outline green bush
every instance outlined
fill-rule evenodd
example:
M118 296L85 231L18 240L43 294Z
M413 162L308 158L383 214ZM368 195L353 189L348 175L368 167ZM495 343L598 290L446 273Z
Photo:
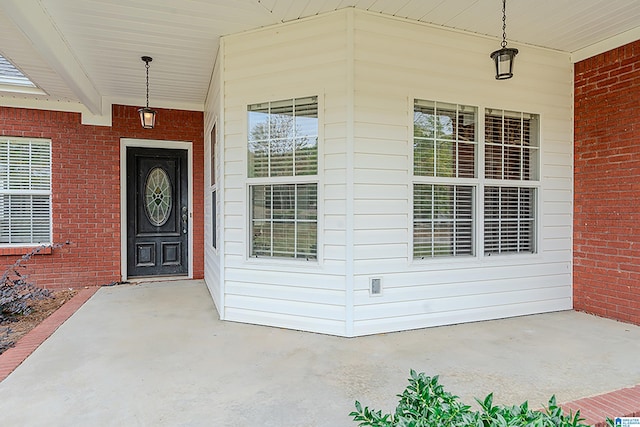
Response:
M481 409L475 412L471 407L460 402L459 397L445 391L442 385L438 383L438 376L430 377L423 373L417 373L411 369L409 384L402 394L398 395L400 400L394 414L387 414L364 407L357 400L355 403L356 411L349 413L360 427L494 427L587 427L581 423L580 412L565 414L556 402L555 396L551 397L546 408L542 411L530 410L527 401L518 406L493 405L493 394L489 394L482 400L476 399Z

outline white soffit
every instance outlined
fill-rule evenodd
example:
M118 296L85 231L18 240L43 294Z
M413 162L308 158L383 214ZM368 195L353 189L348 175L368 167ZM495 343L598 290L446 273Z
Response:
M144 64L139 58L144 55L154 57L150 67L150 103L152 107L203 110L220 37L350 7L496 38L496 49L502 36L501 0L193 0L0 0L0 52L47 94L25 94L24 97L74 105L80 103L94 115L105 115L110 104L145 105L145 81ZM507 0L507 40L511 43L532 45L567 53L574 62L640 38L640 0ZM0 96L0 105L8 105L5 97Z

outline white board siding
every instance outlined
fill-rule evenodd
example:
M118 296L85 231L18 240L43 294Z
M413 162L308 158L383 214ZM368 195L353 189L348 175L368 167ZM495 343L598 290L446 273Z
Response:
M342 335L360 335L565 309L571 309L572 122L572 69L568 55L528 46L519 46L514 79L496 82L489 54L498 47L495 40L351 9L224 38L224 193L224 291L225 319ZM477 106L481 123L483 108L497 108L534 113L541 115L540 179L538 197L539 253L485 257L481 255L451 259L413 260L411 255L413 98ZM319 258L317 263L247 258L248 222L246 166L246 104L318 94L320 106L319 185ZM381 296L369 296L369 278L382 277L383 291Z
M355 228L354 255L355 269L354 330L355 335L571 308L570 242L571 204L565 203L549 213L545 212L548 179L562 179L558 188L571 194L572 76L567 55L523 46L516 60L515 78L508 81L495 81L489 53L495 49L495 42L461 33L444 31L357 11L355 23L355 68L356 94L376 94L356 98L356 147L366 147L367 155L393 159L394 170L370 174L371 166L360 156L355 166ZM541 178L539 200L541 217L537 220L541 246L536 255L479 256L466 259L413 261L407 240L411 235L411 179L412 102L416 98L478 106L480 122L483 107L510 109L541 114ZM381 296L370 297L368 290L370 277L382 277L383 291ZM367 103L378 105L405 105L400 113L384 115ZM399 194L405 196L405 203L398 203ZM384 144L376 144L381 137L386 140ZM371 206L386 206L377 211ZM401 207L393 216L395 206Z
M345 153L346 103L345 67L346 59L345 16L332 15L232 36L225 37L224 75L225 95L225 121L229 124L226 135L225 154L228 167L225 171L225 232L227 236L225 272L225 313L228 320L302 329L339 335L345 334L345 260L346 212L345 195L346 157ZM317 94L319 101L319 161L318 188L319 200L318 219L320 260L305 261L262 258L248 259L249 238L246 117L248 104Z
M283 300L274 301L274 309L267 311L264 310L264 303L257 299L256 304L260 308L257 310L252 310L250 301L242 301L242 306L245 307L240 309L231 307L226 308L226 320L244 323L263 325L328 334L331 335L344 336L344 319L338 320L330 320L319 318L306 316L307 312L300 310L293 313L283 313L277 309L281 306L285 312L288 308L288 302Z
M550 272L544 276L544 281L540 281L537 277L523 277L518 279L517 287L512 283L513 279L475 280L458 283L458 288L464 296L501 294L516 291L557 288L563 289L568 272L558 273L553 274ZM366 305L383 305L387 303L397 303L420 300L447 298L451 297L450 283L439 283L403 284L389 280L385 282L385 300L377 299L379 303L374 302ZM364 303L368 302L368 284L361 281L356 288L356 302L364 307Z
M388 317L380 319L369 319L365 321L355 320L354 329L358 335L366 335L447 325L496 319L548 312L566 310L566 305L571 304L571 299L563 299L536 301L521 303L511 302L505 305L484 306L468 308L463 310L456 310L433 313Z
M276 290L278 298L270 298L262 296L231 294L226 295L227 310L250 310L255 313L264 312L265 305L270 306L270 313L286 316L297 316L318 319L319 323L326 320L326 324L334 324L338 322L344 323L344 304L337 305L323 304L319 304L314 301L300 301L293 299L289 299L279 294L279 290Z
M223 203L221 188L223 188L223 173L224 157L221 152L223 150L224 144L221 138L223 123L218 122L223 109L222 101L223 97L223 89L220 62L218 57L215 63L205 109L204 119L205 139L205 159L204 175L205 179L204 212L204 250L204 278L220 317L224 319L224 305L222 265L222 252L220 248L224 241L224 235L221 235L221 207ZM216 128L218 155L218 173L216 177L217 191L217 222L216 226L218 235L217 242L217 249L213 247L212 212L211 169L215 166L210 163L212 146L211 131L215 124Z
M471 308L486 308L547 301L562 300L571 300L571 291L564 286L548 287L531 289L515 290L512 285L507 287L508 289L498 293L478 294L473 292L458 296L451 296L450 291L429 299L427 291L423 298L416 299L414 294L407 300L396 302L389 302L385 304L369 304L356 306L356 316L360 321L396 317L412 316L436 314L446 312L458 312L467 310Z

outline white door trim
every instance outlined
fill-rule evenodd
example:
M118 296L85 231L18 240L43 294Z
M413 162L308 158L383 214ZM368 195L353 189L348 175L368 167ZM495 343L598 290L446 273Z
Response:
M191 141L174 141L120 138L120 186L121 252L121 280L125 282L128 278L127 263L128 252L127 247L127 187L126 152L128 147L135 147L165 149L176 149L187 150L188 196L188 203L191 225L193 218L193 145ZM188 278L193 278L193 227L189 227L188 238Z

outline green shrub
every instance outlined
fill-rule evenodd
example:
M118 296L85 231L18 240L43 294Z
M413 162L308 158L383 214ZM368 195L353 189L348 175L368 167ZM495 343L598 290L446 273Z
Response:
M438 376L430 377L423 373L417 373L411 369L408 387L397 397L401 398L394 414L387 414L364 407L357 400L355 403L356 411L349 413L360 427L494 427L587 427L581 423L580 412L565 414L556 402L555 396L551 397L544 411L530 410L527 401L518 406L493 405L493 394L489 394L482 400L476 399L481 409L475 412L471 407L460 402L459 397L445 391L442 385L438 383Z

